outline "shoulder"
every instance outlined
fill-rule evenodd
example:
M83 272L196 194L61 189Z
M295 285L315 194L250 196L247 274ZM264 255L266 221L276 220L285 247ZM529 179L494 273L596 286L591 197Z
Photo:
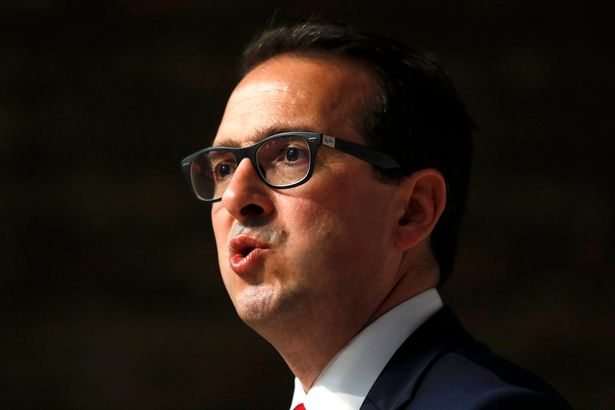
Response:
M473 342L455 348L440 356L422 375L422 380L417 384L411 408L456 409L516 409L531 405L544 409L571 409L557 392L545 382L530 372L494 354L485 346L479 343Z
M571 409L560 395L545 382L530 372L496 355L484 345L475 341L448 308L443 308L426 322L402 344L382 371L363 403L362 410L414 409L454 410L485 409L517 409L523 406L545 409Z

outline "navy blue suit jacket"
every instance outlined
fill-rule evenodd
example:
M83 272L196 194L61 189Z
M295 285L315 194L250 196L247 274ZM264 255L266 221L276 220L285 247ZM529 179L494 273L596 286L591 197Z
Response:
M572 409L561 396L541 379L492 353L487 347L473 340L446 306L439 311L414 332L400 347L387 364L370 390L360 410L373 410L411 409L415 410L492 409Z

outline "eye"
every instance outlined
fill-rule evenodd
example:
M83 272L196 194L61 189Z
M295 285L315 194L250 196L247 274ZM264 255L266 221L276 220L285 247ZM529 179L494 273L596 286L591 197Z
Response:
M304 148L298 145L290 144L283 147L280 147L276 158L273 162L279 166L303 166L309 159L309 152Z
M284 136L271 139L261 146L257 153L257 162L262 174L267 175L272 169L276 169L279 173L282 169L289 168L299 168L302 170L307 166L309 166L310 156L309 146L303 138L295 136Z
M236 167L236 164L228 162L220 162L218 163L212 164L212 174L216 180L225 180L228 176L232 175Z
M286 160L290 162L294 162L300 159L301 153L297 148L292 147L288 147L286 151Z

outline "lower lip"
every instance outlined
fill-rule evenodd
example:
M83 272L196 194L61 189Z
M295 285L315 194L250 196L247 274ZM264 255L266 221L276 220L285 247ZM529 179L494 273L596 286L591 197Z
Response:
M266 250L265 248L256 248L246 255L235 255L231 256L230 261L230 265L232 270L239 275L246 275L250 273L254 268L258 261Z

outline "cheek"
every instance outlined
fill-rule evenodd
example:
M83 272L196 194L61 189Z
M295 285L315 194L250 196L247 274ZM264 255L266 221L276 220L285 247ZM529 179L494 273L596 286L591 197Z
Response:
M215 239L218 249L222 246L226 246L228 235L232 226L233 221L231 217L225 212L220 203L216 203L212 206L211 215L211 219L213 231Z
M225 218L220 209L216 213L213 207L211 218L213 231L216 244L218 264L222 274L222 276L226 284L226 274L229 269L228 264L229 257L228 254L228 246L227 248L228 237L232 224L231 218Z
M341 218L323 203L319 201L304 199L296 200L296 199L284 205L284 212L280 212L279 216L284 226L288 231L291 241L306 247L316 248L325 245L321 242L330 239L336 234L334 233L342 230L341 225L343 222Z
M295 262L301 265L304 272L316 272L322 279L331 274L341 275L345 272L357 270L361 264L370 263L370 259L374 257L376 249L371 241L381 242L380 233L373 228L377 225L371 216L373 213L364 215L362 211L352 210L352 200L349 205L341 197L331 198L324 202L304 201L296 203L289 209L288 219L284 223L289 233L289 244L292 248L288 250Z
M388 251L394 244L395 238L396 218L392 204L391 187L377 183L370 189L354 189L344 186L326 196L322 196L325 200L311 203L308 210L295 209L296 215L301 215L301 211L309 214L309 221L304 221L304 227L313 241L312 246L318 246L328 257L338 259L337 265L344 264L344 258L348 264L360 269L360 264L374 264L374 257L379 259L386 256ZM346 180L346 185L352 182Z

